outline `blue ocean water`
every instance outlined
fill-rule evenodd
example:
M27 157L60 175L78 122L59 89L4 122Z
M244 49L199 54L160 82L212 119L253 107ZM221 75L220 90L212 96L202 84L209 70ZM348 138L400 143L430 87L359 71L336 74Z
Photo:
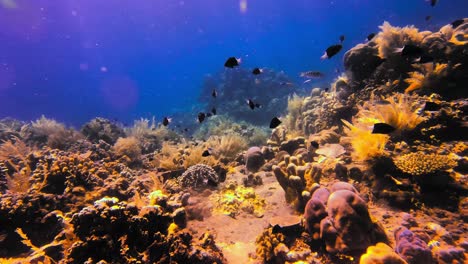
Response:
M189 111L199 95L204 76L220 72L227 57L234 56L242 58L242 67L265 67L284 72L299 83L298 73L307 70L320 70L326 74L325 83L336 77L335 69L341 69L343 52L329 60L321 61L320 57L329 45L337 43L340 35L345 35L344 51L363 41L369 33L378 31L378 26L387 21L396 26L414 25L421 29L436 30L442 26L468 14L468 0L440 0L434 8L425 0L343 0L323 1L301 0L187 0L183 1L173 0L0 0L0 118L12 117L24 120L33 120L43 115L77 127L98 115L128 123L139 117L164 116L177 112ZM429 22L424 19L427 15L433 16ZM310 83L312 88L322 83Z

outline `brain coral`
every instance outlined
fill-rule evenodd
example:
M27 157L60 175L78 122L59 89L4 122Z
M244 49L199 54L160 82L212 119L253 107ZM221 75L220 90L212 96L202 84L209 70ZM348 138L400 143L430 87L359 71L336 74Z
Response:
M456 161L451 158L447 155L430 154L426 154L423 152L416 152L404 155L395 158L394 161L395 165L402 171L409 174L414 175L421 175L433 173L437 171L445 170L450 168L456 166Z
M184 187L200 187L205 186L209 184L218 184L218 176L214 170L210 166L202 164L197 164L188 168L178 179L179 183Z

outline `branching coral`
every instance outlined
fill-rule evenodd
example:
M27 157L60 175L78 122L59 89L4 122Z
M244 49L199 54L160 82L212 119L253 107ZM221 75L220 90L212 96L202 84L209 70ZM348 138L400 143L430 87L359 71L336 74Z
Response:
M400 48L407 44L417 44L421 42L424 36L425 35L413 26L407 26L402 28L393 26L389 23L385 21L381 27L380 25L381 32L375 36L373 40L377 43L378 47L379 55L382 58L387 58L391 56L395 53L395 48Z
M456 161L447 155L429 154L422 152L415 152L409 154L403 155L396 158L394 160L395 165L402 171L409 174L418 176L433 173L439 171L448 169L452 167L456 166Z
M182 187L189 187L198 188L210 185L217 185L219 180L217 173L209 166L202 164L198 164L190 167L177 179Z
M417 70L409 73L410 77L404 80L410 85L405 89L405 93L409 93L409 92L421 89L435 88L436 81L441 78L446 77L449 71L448 65L439 63L435 64L431 63L422 64L414 65L417 69Z

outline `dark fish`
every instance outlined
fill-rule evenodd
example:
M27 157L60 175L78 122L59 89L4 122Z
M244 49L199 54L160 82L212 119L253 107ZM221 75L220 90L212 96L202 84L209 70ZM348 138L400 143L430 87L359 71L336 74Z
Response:
M318 149L319 147L319 143L316 141L311 141L310 143L313 148Z
M337 45L333 45L327 48L324 54L321 58L322 59L329 59L333 57L335 55L341 50L343 46L340 44L335 44Z
M438 0L428 0L430 1L430 5L433 7L437 4Z
M415 60L413 61L416 63L420 63L422 64L432 62L434 61L434 58L430 56L424 55L422 55L422 56L418 58Z
M280 85L285 86L290 86L295 85L293 83L289 82L280 82Z
M249 99L245 101L247 102L247 103L252 110L254 110L255 108L259 108L262 106L258 103L254 103L251 99Z
M207 157L211 155L211 153L209 149L205 150L204 150L202 154L202 157Z
M372 134L388 134L396 130L395 127L392 126L388 124L384 123L375 123L372 132Z
M209 111L207 114L206 112L206 117L211 117L212 115L211 111L210 113Z
M169 125L169 123L173 120L171 118L165 117L164 118L162 124L165 126Z
M324 88L324 91L327 92L329 91L329 88Z
M206 116L205 113L200 112L199 114L198 112L198 122L201 123L205 120Z
M217 111L215 107L214 106L211 110L211 113L214 115L218 114L217 113Z
M324 74L322 72L316 71L305 71L307 72L302 72L300 73L300 77L313 78L320 78L324 77Z
M423 111L437 111L441 109L441 105L437 103L428 101L427 103L426 101Z
M272 129L273 129L279 126L282 122L276 117L275 117L271 120L269 128L270 127Z
M399 48L394 51L399 52L401 52L401 56L406 57L420 57L423 55L424 51L423 49L415 45L410 44L406 44L403 48Z
M261 74L263 71L262 69L258 68L254 68L252 72L252 74L257 75Z
M184 132L188 132L190 130L188 128L184 128L183 130Z
M212 97L215 98L217 97L217 92L214 88L211 94Z
M464 23L464 19L459 19L457 20L456 20L451 23L450 23L453 29L457 28L459 26Z
M341 35L340 38L339 38L341 43L345 40L345 36L343 35Z
M233 68L237 66L239 66L240 61L241 60L234 57L231 57L227 59L224 65L225 67L229 68Z
M425 17L425 21L430 21L432 17L432 16L429 15Z
M370 41L376 36L376 33L371 33L367 36L367 40Z

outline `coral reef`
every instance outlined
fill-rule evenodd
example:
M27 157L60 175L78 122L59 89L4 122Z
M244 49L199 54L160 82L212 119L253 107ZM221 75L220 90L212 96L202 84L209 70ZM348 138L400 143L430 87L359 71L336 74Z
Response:
M93 142L97 142L100 140L102 140L109 144L114 144L119 137L125 137L124 130L116 124L111 122L112 121L102 118L95 118L83 126L81 129L82 134L89 140Z
M259 147L252 147L247 150L247 151L245 155L245 161L246 169L250 172L256 172L262 167L265 162L265 160L262 151Z
M384 243L379 242L375 246L371 246L367 248L367 252L361 256L359 263L362 264L406 264L407 262L401 258L398 254L395 253L391 247Z
M394 162L398 169L406 173L417 176L434 173L435 172L448 169L457 165L454 159L447 155L428 154L421 152L416 152L414 153L406 154L395 158Z
M326 251L333 254L340 253L344 253L351 254L364 251L368 247L378 242L388 242L387 237L382 227L371 219L365 201L358 195L356 190L353 186L346 183L336 182L330 189L329 194L325 191L326 196L316 193L319 189L314 192L306 207L308 209L304 215L305 221L305 228L309 231L313 238L318 239L318 223L320 223L320 239L326 244Z
M215 186L218 184L219 178L216 172L209 166L202 164L198 164L190 167L177 179L181 186L184 187L199 188L203 188L207 186Z
M222 214L224 214L235 218L242 212L253 215L256 217L262 217L265 209L265 200L259 197L255 192L253 188L246 187L240 186L234 183L228 183L223 191L215 198L216 204L215 210Z

